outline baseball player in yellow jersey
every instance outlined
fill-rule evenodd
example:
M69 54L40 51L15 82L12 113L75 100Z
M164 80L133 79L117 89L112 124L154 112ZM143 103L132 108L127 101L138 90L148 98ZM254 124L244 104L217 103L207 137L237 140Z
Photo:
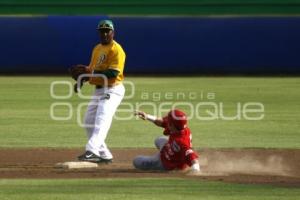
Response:
M108 163L112 161L113 157L105 142L107 134L111 125L112 119L116 111L124 96L125 89L122 83L124 78L123 73L126 55L121 46L114 39L114 23L110 20L101 20L97 28L101 41L101 43L95 46L93 50L90 65L85 67L91 74L101 74L102 77L90 77L88 80L91 85L95 85L95 91L92 99L88 106L85 116L85 126L86 128L88 141L86 145L86 152L78 157L78 160L82 161L86 161L99 163L103 162ZM105 78L108 81L104 81Z

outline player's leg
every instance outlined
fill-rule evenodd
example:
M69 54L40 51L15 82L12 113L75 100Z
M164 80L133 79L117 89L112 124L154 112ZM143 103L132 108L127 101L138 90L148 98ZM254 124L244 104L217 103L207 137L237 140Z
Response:
M87 108L87 110L85 114L84 121L84 125L86 130L88 141L92 135L92 134L94 130L95 125L95 121L97 110L99 99L96 93L95 93Z
M85 114L84 121L84 127L85 127L88 140L89 140L93 133L95 126L95 119L97 111L98 103L99 99L96 92L95 92L92 99L89 103ZM81 155L78 156L78 160L83 161L97 162L100 160L99 156L90 151L86 151Z
M158 152L156 155L150 156L138 156L133 160L133 164L136 169L147 170L158 170L163 171L165 170L160 159L160 155Z
M113 100L113 95L111 95L109 99L100 100L97 109L97 111L95 119L95 127L93 130L92 136L90 138L86 146L86 151L90 151L99 156L100 156L100 152L101 150L101 155L107 159L112 159L112 155L111 153L105 144L105 140L110 127L112 121L113 115L117 106L115 104L115 100Z
M104 159L111 160L113 157L110 151L105 143L105 140L110 127L114 115L117 109L123 98L124 94L124 88L122 84L122 87L121 87L114 89L106 90L108 91L104 94L100 95L100 99L98 103L97 111L95 121L95 127L93 131L92 135L88 142L86 146L86 151L90 151Z
M168 137L164 136L163 136L156 138L154 143L155 143L156 148L159 150L161 150L164 145L168 142Z

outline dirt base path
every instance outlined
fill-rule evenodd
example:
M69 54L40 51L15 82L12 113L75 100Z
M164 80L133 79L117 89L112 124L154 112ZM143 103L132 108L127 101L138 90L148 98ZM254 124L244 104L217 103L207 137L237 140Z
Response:
M199 176L187 176L179 172L171 172L167 173L148 171L147 172L134 169L132 165L133 158L138 155L151 155L157 152L155 149L113 149L114 161L112 164L104 164L95 169L74 169L70 170L64 169L58 169L54 167L56 163L71 161L76 161L77 156L83 153L82 149L66 149L44 148L37 148L35 149L0 149L0 178L96 178L128 178L161 177L178 177L203 180L218 180L227 182L244 183L253 183L270 184L300 187L300 150L260 149L205 149L199 150L200 154L200 162L203 173Z

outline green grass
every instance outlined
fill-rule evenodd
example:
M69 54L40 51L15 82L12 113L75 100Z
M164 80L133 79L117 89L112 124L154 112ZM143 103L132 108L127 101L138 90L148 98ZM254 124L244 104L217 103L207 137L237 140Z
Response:
M198 120L195 116L188 122L193 134L193 143L195 148L246 147L299 148L300 144L300 86L300 78L205 78L201 77L181 78L141 78L129 78L125 80L134 82L135 88L133 98L122 101L133 105L133 109L144 103L153 103L157 106L167 103L162 109L168 110L174 103L183 102L191 103L194 109L201 102L224 103L224 115L233 116L236 112L237 103L245 104L247 102L261 102L265 109L265 119L258 121L251 121L243 119L230 121L219 119L211 121ZM25 180L18 179L10 180L0 179L0 200L19 199L25 200L62 199L122 199L126 200L145 199L204 199L208 200L229 199L257 200L270 199L297 199L300 195L300 188L287 188L264 185L233 184L185 179L107 179L35 180L31 179ZM70 99L57 100L50 97L50 86L52 81L72 81L66 77L0 77L0 147L83 147L86 142L84 129L77 126L76 119L76 109L79 104L89 100L83 100L73 94ZM153 147L153 139L163 133L161 129L141 120L131 118L129 121L114 120L106 142L111 147ZM50 118L50 105L57 102L70 103L74 109L72 119L64 121L55 121ZM68 90L66 86L57 86L54 91L58 95L66 95ZM59 116L67 116L68 110L63 107L57 107L55 114ZM152 113L155 111L149 106L140 106L142 110ZM84 94L92 93L92 87L84 86ZM180 107L191 114L191 110L184 106ZM184 93L185 98L175 96L179 93ZM126 86L128 94L132 92L128 84ZM210 93L214 93L215 99L209 99ZM117 114L121 116L130 116L127 114ZM205 116L205 109L200 111ZM120 109L129 108L122 105ZM192 93L193 98L187 96Z
M225 200L237 200L241 199L248 200L259 200L270 199L274 200L278 199L293 200L299 198L300 192L300 188L286 188L273 186L261 185L229 184L218 182L212 182L182 179L167 179L93 179L89 180L85 179L59 180L0 180L0 200L33 200L56 199L54 200L67 199L77 200L86 199L105 199L109 200L113 199L134 200L170 199L179 200L185 199L192 200L206 199L207 200L216 200L220 199Z
M161 105L164 110L168 110L174 103L183 102L192 104L193 110L186 106L179 106L190 114L200 102L212 102L217 104L220 111L220 103L224 103L224 116L234 116L236 112L236 107L239 102L243 105L247 102L261 102L264 106L264 119L257 121L246 120L243 116L240 120L225 120L219 119L208 121L198 120L195 116L188 122L193 134L193 143L195 148L203 148L207 147L214 148L247 147L270 148L300 148L300 102L300 78L267 78L221 77L211 78L199 77L153 78L137 77L133 78L129 77L125 80L133 82L135 86L134 97L123 101L132 105L132 110L145 103L153 103L157 106ZM70 99L62 100L56 100L50 97L50 83L56 80L72 81L67 77L0 77L0 147L82 147L86 144L85 132L83 128L77 126L76 119L76 111L78 103L88 102L73 94ZM111 147L153 147L153 139L163 133L161 129L141 120L133 118L129 120L114 120L106 142ZM56 102L63 102L70 103L74 109L72 119L65 121L55 121L50 118L50 105ZM68 93L67 86L57 86L54 91L58 95L64 95ZM57 107L55 114L59 116L69 115L67 107ZM153 113L154 111L151 106L141 106L140 109ZM211 107L198 110L202 117L207 115L205 109L213 111ZM84 94L92 93L92 87L84 86ZM128 84L126 86L128 95L132 92ZM213 100L209 99L211 92L216 96ZM131 115L118 113L119 116L129 116ZM129 109L124 104L120 109ZM176 97L180 93L185 95ZM187 96L192 94L192 97Z

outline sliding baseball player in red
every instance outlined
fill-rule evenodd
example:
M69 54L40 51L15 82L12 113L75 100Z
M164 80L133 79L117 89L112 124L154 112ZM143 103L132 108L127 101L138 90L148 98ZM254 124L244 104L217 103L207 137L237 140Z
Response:
M200 172L200 166L198 160L198 156L196 152L192 149L191 138L191 134L190 130L187 126L187 118L184 112L177 109L174 109L169 112L167 116L160 118L147 114L141 111L136 111L135 115L139 116L141 119L149 121L160 127L164 128L164 132L162 133L166 136L158 137L155 141L155 145L159 151L156 155L150 156L138 156L133 160L133 164L135 168L143 170L159 170L163 171L178 170L183 170L190 166L189 172L197 173Z

